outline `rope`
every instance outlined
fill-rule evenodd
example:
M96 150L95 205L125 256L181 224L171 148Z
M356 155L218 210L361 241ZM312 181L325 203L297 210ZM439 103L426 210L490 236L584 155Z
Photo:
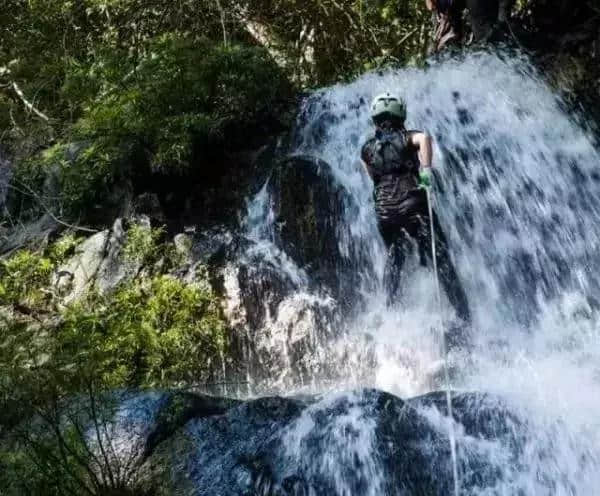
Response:
M454 496L460 496L455 430L454 429L454 420L452 404L452 393L450 389L450 381L447 356L448 352L445 334L443 329L442 310L440 285L437 261L436 244L431 193L429 188L425 188L426 192L430 225L430 229L433 267L436 290L436 304L438 308L439 322L438 326L440 335L441 349L444 365L444 374L446 397L448 415L450 420L448 428L453 472Z

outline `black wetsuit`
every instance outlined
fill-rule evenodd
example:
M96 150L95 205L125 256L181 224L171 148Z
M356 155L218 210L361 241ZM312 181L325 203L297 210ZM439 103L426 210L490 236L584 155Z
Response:
M397 130L385 131L378 130L376 134L363 145L361 156L375 185L374 191L375 209L381 234L389 250L385 276L387 288L391 299L397 299L400 294L402 271L406 256L415 240L418 246L421 263L425 266L432 253L429 218L426 192L418 188L418 173L419 169L418 150L410 142L410 136L414 131ZM440 281L458 316L465 322L470 322L470 315L467 299L449 255L447 242L436 215L433 217L436 242L436 249Z

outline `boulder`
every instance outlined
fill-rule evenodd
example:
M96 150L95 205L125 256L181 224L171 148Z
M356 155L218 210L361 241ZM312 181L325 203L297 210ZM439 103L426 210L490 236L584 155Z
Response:
M139 262L124 260L121 254L127 238L123 219L118 218L114 223L111 229L104 230L84 240L75 250L75 254L57 270L53 278L53 286L66 304L76 301L86 295L92 288L102 294L110 291L118 286L122 282L134 278L140 270Z
M94 283L96 276L105 256L106 247L110 234L109 230L105 230L94 235L83 241L80 245L76 247L75 255L59 268L55 274L53 284L57 291L64 299L64 303L69 303L82 297L90 288Z
M235 496L246 495L274 496L397 495L439 495L452 493L453 481L445 393L439 391L407 401L372 388L352 392L300 397L264 397L245 401L214 397L183 391L116 391L96 395L92 403L88 397L74 399L63 407L59 425L47 425L53 417L18 425L14 430L28 429L28 436L51 440L49 426L80 434L95 461L89 466L101 478L105 478L109 465L125 494L149 494L163 496L175 494ZM461 393L454 396L454 420L462 494L493 494L504 487L517 488L524 469L523 451L530 448L524 435L527 426L498 397L477 393ZM62 438L67 444L78 439Z
M152 428L147 430L141 477L143 489L157 495L173 494L237 496L246 495L281 496L355 494L367 495L402 494L418 495L451 494L453 485L451 460L445 410L445 395L441 392L405 401L387 393L375 390L360 390L355 392L319 397L287 398L273 397L237 402L186 395L162 402L152 419ZM459 451L459 468L463 488L493 489L503 476L498 463L518 464L522 425L500 400L491 396L463 392L456 397L454 404Z

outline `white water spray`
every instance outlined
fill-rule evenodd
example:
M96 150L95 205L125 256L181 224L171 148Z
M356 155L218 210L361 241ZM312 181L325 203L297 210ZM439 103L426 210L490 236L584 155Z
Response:
M274 382L285 394L298 390L336 390L372 385L404 397L426 392L436 385L434 365L441 358L431 332L438 318L431 275L414 261L407 265L406 296L395 308L386 307L380 283L386 252L377 229L371 197L372 187L358 161L360 147L371 130L367 103L377 92L396 91L409 102L409 127L427 130L435 138L436 208L459 274L467 293L473 316L473 341L467 354L454 350L451 357L460 374L452 374L453 388L491 392L505 399L529 423L520 461L511 460L506 446L475 439L457 430L459 466L464 453L475 453L496 468L500 481L492 488L461 488L461 494L519 494L594 495L600 483L600 328L597 322L600 290L600 157L588 133L564 112L560 101L524 58L480 53L434 65L427 70L410 69L365 75L352 84L325 89L307 100L299 119L296 151L325 160L358 208L347 211L339 222L344 232L341 249L365 283L356 292L365 309L352 321L345 323L344 333L336 339L319 340L321 321L309 332L318 345L302 381L279 374ZM304 268L289 264L280 269L301 276L296 285L296 294L310 292ZM266 251L273 267L286 259L275 248ZM322 375L323 364L340 372L334 381ZM274 330L280 317L272 313L267 325ZM291 363L280 345L280 360ZM289 305L281 318L290 319ZM425 411L433 423L439 417ZM358 254L370 254L366 263Z
M456 437L454 429L454 420L452 400L452 392L450 388L450 378L448 360L448 349L445 332L443 317L444 314L442 306L440 284L437 260L436 240L435 233L433 207L431 191L427 188L426 193L430 228L433 269L435 280L435 294L438 311L439 321L437 330L440 336L441 350L441 354L443 362L444 381L447 411L449 419L449 427L448 429L451 455L454 492L454 496L459 496L460 492L460 483L459 479L456 446Z

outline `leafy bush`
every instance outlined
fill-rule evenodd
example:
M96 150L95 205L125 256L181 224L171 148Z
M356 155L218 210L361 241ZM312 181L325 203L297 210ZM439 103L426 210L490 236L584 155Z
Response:
M165 245L158 244L164 233L163 228L152 228L151 226L139 223L133 223L127 231L127 241L123 249L122 254L126 261L135 262L142 265L149 265L157 262L162 253L170 251Z
M48 258L34 254L23 249L11 257L0 262L0 305L21 305L34 306L39 305L46 298L43 287L47 286L54 267L52 261Z
M128 283L108 297L93 296L88 300L69 307L64 315L64 321L57 334L62 350L70 350L77 363L75 368L96 366L96 376L102 377L102 382L116 386L150 386L187 384L206 381L226 350L226 328L218 302L212 292L196 284L187 284L168 276L158 276L149 281Z
M232 124L241 130L253 124L270 111L277 102L288 95L290 88L281 72L263 49L237 45L225 46L203 39L196 41L171 34L165 34L150 42L145 53L138 62L133 75L121 72L113 66L121 61L113 56L101 62L104 82L102 89L90 103L76 128L84 137L94 139L102 138L114 141L131 140L151 151L151 166L168 170L183 170L189 167L193 159L201 157L208 152L208 147L222 145L229 137L225 132Z
M82 300L60 310L49 304L58 302L50 286L51 275L67 256L73 253L77 239L69 234L39 253L23 250L0 262L0 304L34 316L55 315L54 319L38 321L33 332L28 326L33 320L8 318L1 321L4 354L0 351L0 369L25 370L38 361L62 378L59 382L72 393L81 388L81 380L93 378L106 386L148 386L185 384L209 380L227 350L226 326L218 300L202 272L197 273L197 282L187 283L161 273L125 283L113 292L103 295L92 293ZM159 229L135 225L130 228L130 239L124 256L141 257L141 263L155 263L159 256L176 252L172 243L159 244L158 239L164 233ZM167 270L174 264L164 264L161 269Z
M109 144L104 140L68 145L60 143L18 163L14 170L14 175L11 180L11 194L7 200L12 217L27 220L49 211L55 216L70 219L85 219L92 208L101 205L106 206L110 197L109 193L121 166L125 163L126 155L123 149Z
M79 241L73 233L68 233L39 253L28 250L20 250L11 256L0 261L0 305L20 305L30 308L43 307L51 295L49 288L51 276L57 266L65 260L67 256L71 255Z
M130 179L145 178L153 169L168 174L180 174L211 165L211 158L219 155L222 149L243 146L248 136L247 129L254 129L263 120L273 119L278 105L290 95L290 86L283 74L264 49L239 45L223 46L205 39L197 40L174 34L165 34L149 41L133 67L122 62L128 55L119 48L102 52L88 64L74 64L69 67L62 97L67 100L82 98L80 117L65 139L45 150L17 162L9 200L11 216L22 219L34 217L49 209L56 216L71 220L88 221L92 211L106 209L112 198L110 192L114 185ZM89 82L87 93L80 88Z

